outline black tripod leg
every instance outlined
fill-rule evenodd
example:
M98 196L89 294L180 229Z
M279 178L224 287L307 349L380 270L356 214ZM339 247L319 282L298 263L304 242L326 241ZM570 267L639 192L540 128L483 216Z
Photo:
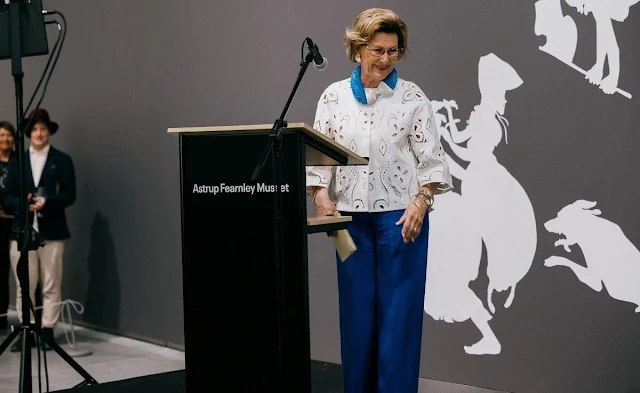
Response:
M57 344L53 338L43 334L44 335L40 335L41 339L45 342L61 357L77 372L83 377L86 378L84 382L76 386L84 386L94 384L98 384L98 382L85 370L68 354Z
M21 332L22 331L18 328L13 328L11 333L0 345L0 356L6 349L15 339Z
M21 351L20 372L19 393L32 393L32 384L31 377L32 379L31 360L31 347L28 340L31 338L32 331L28 325L21 326L22 335L21 339L22 345Z

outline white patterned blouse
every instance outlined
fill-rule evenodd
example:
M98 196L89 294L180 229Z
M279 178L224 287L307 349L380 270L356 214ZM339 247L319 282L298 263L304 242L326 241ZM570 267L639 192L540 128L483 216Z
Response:
M360 212L378 212L406 209L422 186L428 183L438 183L436 195L452 190L452 180L449 168L438 134L430 101L415 83L397 78L393 89L383 82L375 89L365 88L366 99L360 99L368 104L363 104L355 98L350 79L335 82L324 91L318 103L314 124L315 129L361 156L369 159L369 165L327 166L308 166L306 179L307 191L310 194L313 186L329 187L333 183L336 200L336 207L339 211Z

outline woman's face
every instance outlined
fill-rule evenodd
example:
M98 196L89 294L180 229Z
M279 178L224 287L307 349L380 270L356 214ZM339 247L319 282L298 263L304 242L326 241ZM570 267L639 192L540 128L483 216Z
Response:
M11 134L9 130L2 128L0 128L0 150L3 151L9 151L13 149L14 143L14 138L12 134Z
M366 87L375 87L391 73L398 58L399 51L398 46L398 36L394 33L388 33L378 32L372 38L367 45L360 46L359 51L361 62L361 79Z

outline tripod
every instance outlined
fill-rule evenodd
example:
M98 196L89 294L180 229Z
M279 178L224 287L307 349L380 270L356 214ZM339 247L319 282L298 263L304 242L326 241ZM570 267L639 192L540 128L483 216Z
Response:
M32 226L33 220L33 213L28 211L29 204L25 188L25 182L26 174L24 168L25 157L24 144L24 134L26 130L23 107L23 82L22 57L24 53L38 46L42 47L42 42L46 43L46 37L35 37L41 38L40 42L24 41L30 44L32 48L22 48L22 36L21 16L29 14L20 6L25 0L4 0L4 3L9 5L9 34L12 72L15 87L17 122L17 134L15 139L16 151L16 159L18 170L18 196L16 216L22 219L16 235L20 256L17 266L17 275L23 298L21 310L23 321L19 327L12 326L12 332L0 345L0 356L19 335L22 346L21 351L19 393L32 393L31 349L29 339L33 334L47 344L85 379L75 387L97 384L96 380L56 343L53 336L43 335L39 328L34 328L30 323L31 309L36 316L35 308L30 302L28 257L29 251L36 250L45 244ZM34 15L25 16L27 28L32 26L35 19L38 24L38 20L44 28L44 21L41 14L39 18L29 18ZM29 1L29 6L42 13L39 1ZM37 54L42 54L42 48L39 48Z

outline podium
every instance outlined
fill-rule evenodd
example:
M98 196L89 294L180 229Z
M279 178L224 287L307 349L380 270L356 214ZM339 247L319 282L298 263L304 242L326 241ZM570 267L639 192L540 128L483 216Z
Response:
M311 392L307 235L346 228L350 217L308 217L305 165L366 165L368 161L303 123L290 123L281 130L282 173L280 189L283 196L281 268L279 279L275 254L275 195L272 159L268 160L257 183L252 183L250 179L267 143L272 125L171 128L167 132L179 135L180 163L186 386L188 393L209 391L232 392Z

